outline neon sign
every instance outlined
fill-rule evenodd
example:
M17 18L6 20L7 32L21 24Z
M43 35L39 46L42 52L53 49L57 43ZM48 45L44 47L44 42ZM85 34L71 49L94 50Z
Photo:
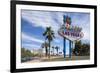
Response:
M73 41L78 40L84 36L83 32L81 32L82 28L75 26L70 26L72 25L67 26L69 25L64 26L64 25L59 29L58 33L62 36L69 40Z
M69 40L73 41L78 40L84 36L83 31L82 33L82 28L78 26L76 26L70 25L71 21L70 22L70 18L66 18L68 19L64 20L65 23L65 21L67 22L63 25L61 27L58 31L59 34Z
M58 31L58 35L59 33L63 38L63 42L64 40L63 44L63 48L64 58L66 58L66 39L69 40L69 56L71 59L72 51L72 46L70 45L72 45L74 41L81 39L84 35L82 31L82 28L78 26L75 26L71 25L71 18L68 16L64 15L63 18L63 24Z

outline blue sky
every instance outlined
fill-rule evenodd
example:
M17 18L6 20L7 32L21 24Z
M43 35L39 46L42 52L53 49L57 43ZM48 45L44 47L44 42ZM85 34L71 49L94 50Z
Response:
M63 38L58 34L58 30L63 23L63 15L67 15L71 17L72 21L72 24L71 25L82 27L82 32L84 33L84 37L81 39L83 43L89 43L90 39L90 14L88 13L84 13L68 12L56 12L46 11L42 11L26 10L21 10L21 34L22 32L21 36L22 34L21 40L22 38L22 47L24 47L24 48L32 50L33 49L41 49L41 44L45 42L44 41L45 37L42 35L46 28L47 27L51 26L52 30L54 31L55 35L56 38L51 42L51 46L59 46L60 48L60 50L58 51L62 52L63 50ZM66 41L66 51L68 55L69 51L69 43L68 45L69 41L67 39Z

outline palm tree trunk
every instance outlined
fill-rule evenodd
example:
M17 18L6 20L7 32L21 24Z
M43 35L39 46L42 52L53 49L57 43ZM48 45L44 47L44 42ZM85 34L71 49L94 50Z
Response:
M69 41L69 58L71 58L72 52L72 43L70 39Z
M54 55L54 47L53 49L53 57Z
M57 56L58 54L58 48L57 50Z
M50 57L50 46L51 44L49 40L49 42L49 59Z
M63 44L63 48L64 58L66 58L66 39L64 38Z
M46 53L45 54L47 58L48 52L47 48L45 49Z

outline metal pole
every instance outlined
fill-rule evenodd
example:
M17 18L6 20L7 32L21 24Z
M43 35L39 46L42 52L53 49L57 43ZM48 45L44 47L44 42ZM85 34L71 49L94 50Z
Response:
M72 50L72 46L71 48L72 43L70 39L69 41L69 58L71 58Z
M64 36L63 41L63 48L64 58L66 58L66 38ZM64 14L63 19L64 25L65 27L66 20L66 16ZM66 30L64 27L64 34Z
M66 58L66 39L64 38L63 46L65 46L63 48L64 58Z

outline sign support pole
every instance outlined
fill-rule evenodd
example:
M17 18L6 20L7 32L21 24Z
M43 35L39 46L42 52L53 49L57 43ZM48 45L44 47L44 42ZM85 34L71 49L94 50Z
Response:
M64 37L64 43L63 41L64 46L63 44L64 47L63 48L64 58L66 58L66 39Z
M66 38L64 36L63 40L64 38L63 43L63 50L64 58L66 58ZM66 16L64 14L63 19L64 25L65 27L66 20ZM64 27L64 34L66 30Z
M71 48L72 44L70 39L69 42L69 58L71 58L72 46Z

